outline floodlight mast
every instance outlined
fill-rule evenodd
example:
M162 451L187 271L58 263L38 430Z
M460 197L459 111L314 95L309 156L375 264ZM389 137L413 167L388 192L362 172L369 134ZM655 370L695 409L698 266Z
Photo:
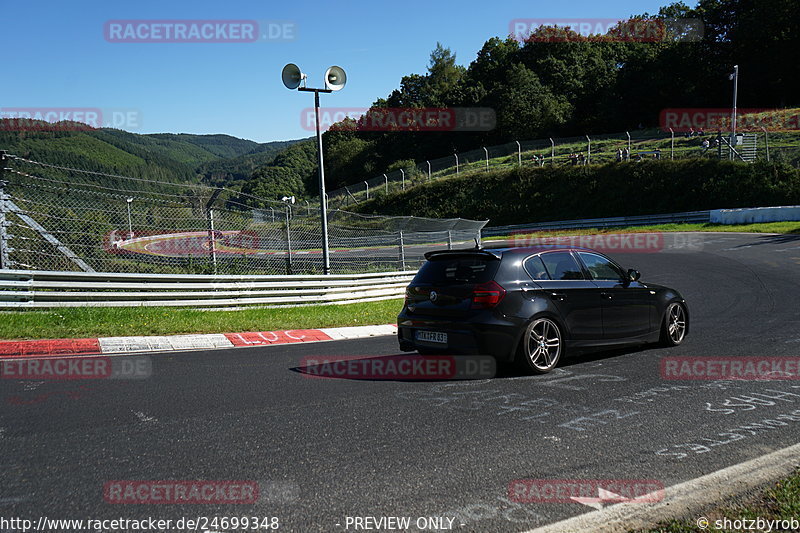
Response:
M330 93L342 89L346 83L346 73L341 67L333 66L328 69L325 74L325 89L317 88L307 88L305 83L307 76L301 72L297 65L290 63L285 66L282 72L283 83L288 89L315 93L315 119L317 146L321 225L322 239L323 271L325 275L330 274L330 266L327 215L327 202L326 198L322 140L320 128L319 93ZM302 82L303 86L299 87Z

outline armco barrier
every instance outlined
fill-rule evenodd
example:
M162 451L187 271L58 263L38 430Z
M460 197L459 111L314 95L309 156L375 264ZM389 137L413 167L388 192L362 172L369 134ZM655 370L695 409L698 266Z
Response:
M741 224L771 222L800 221L800 206L778 206L776 207L744 208L742 209L726 209L712 210L710 213L710 220L712 223L725 224Z
M693 211L687 212L664 214L634 216L599 218L575 220L557 221L505 226L489 227L484 228L481 233L483 237L509 235L523 231L553 230L560 229L598 228L632 226L641 226L674 223L706 223L710 221L710 211Z
M0 308L110 307L168 306L203 307L223 307L253 305L299 305L317 303L346 303L358 301L370 301L401 297L416 271L406 271L339 275L310 275L262 276L232 275L224 276L202 275L102 273L54 271L0 270Z

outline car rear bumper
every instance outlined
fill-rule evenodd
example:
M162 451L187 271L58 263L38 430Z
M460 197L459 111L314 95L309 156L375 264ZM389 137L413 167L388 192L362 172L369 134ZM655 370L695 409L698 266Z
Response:
M410 351L419 349L440 351L444 354L465 355L489 355L501 361L509 361L513 359L516 347L524 325L523 321L518 322L512 319L501 319L488 312L462 321L425 315L410 314L404 309L398 317L398 340L402 351ZM426 331L447 333L447 344L416 340L416 331Z

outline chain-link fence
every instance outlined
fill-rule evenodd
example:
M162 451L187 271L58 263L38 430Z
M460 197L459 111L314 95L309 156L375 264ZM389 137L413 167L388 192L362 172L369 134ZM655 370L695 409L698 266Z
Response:
M800 132L753 132L739 135L738 144L732 147L729 138L707 133L668 133L640 130L616 134L592 135L564 138L552 138L510 143L482 148L423 162L359 182L329 192L329 205L341 208L381 195L406 189L439 178L497 168L520 166L581 165L619 161L636 161L648 158L671 159L712 158L751 161L758 159L785 161L796 166L800 163Z
M252 198L233 190L147 180L59 166L8 155L2 172L0 194L0 268L46 270L121 272L251 274L322 273L322 235L318 207ZM423 253L429 249L472 245L486 222L455 219L367 216L334 209L327 212L331 273L350 273L417 268L423 260ZM269 207L253 208L251 204Z

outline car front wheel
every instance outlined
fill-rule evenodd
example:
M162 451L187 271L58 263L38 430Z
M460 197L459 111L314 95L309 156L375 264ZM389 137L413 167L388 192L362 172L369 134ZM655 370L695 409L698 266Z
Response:
M563 340L560 328L554 321L548 318L539 318L533 320L527 327L524 335L521 340L516 359L519 367L525 372L539 374L547 373L556 367L563 352Z

